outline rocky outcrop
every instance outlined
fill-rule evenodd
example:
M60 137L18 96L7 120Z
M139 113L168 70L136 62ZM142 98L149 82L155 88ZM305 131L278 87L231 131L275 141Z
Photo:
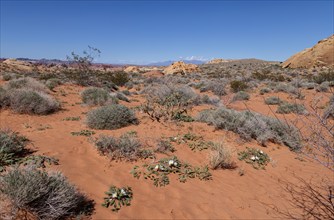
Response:
M125 71L123 72L130 73L139 73L140 71L139 67L135 66L129 66L123 70Z
M289 67L290 68L309 68L324 67L328 67L333 68L334 66L334 35L331 36L331 37L324 39L320 41L314 46L312 48L308 48L294 55L281 64L284 69L285 68Z
M187 64L182 61L177 61L172 64L164 69L163 73L166 74L182 74L182 75L195 72L199 72L199 69L197 65L193 64Z
M218 58L220 59L215 59L211 60L208 62L206 63L208 64L212 64L225 63L230 61L228 60L222 59Z

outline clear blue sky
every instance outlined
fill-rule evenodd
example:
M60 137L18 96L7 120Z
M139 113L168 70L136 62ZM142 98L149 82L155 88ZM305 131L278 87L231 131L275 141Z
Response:
M73 51L79 53L90 45L99 49L103 52L97 62L120 63L145 63L157 61L172 60L193 56L205 59L218 58L255 58L281 61L306 47L310 47L320 40L333 34L333 0L321 1L210 1L79 1L7 1L1 0L1 57L55 58L63 59Z

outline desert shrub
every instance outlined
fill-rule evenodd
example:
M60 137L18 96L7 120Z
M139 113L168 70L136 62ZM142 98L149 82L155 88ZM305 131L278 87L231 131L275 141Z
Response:
M107 156L114 160L126 159L126 160L130 161L137 160L140 156L141 149L141 145L140 141L135 137L137 136L127 133L120 136L122 137L117 138L110 136L101 135L98 139L95 140L95 145L100 154Z
M275 96L272 96L265 99L265 104L270 105L279 105L282 101L279 97Z
M70 217L74 217L83 214L90 214L92 210L92 202L91 202L71 184L68 181L61 173L49 173L32 168L28 169L16 169L12 170L0 177L0 192L7 197L11 201L11 205L17 210L22 210L27 211L35 215L39 219L64 219Z
M326 73L325 71L319 73L319 74L313 77L314 81L319 84L320 84L326 81L331 82L329 81L334 81L334 70L329 69Z
M249 94L243 91L240 91L236 93L233 97L233 101L249 100L250 96Z
M271 92L271 89L266 87L267 88L264 88L260 89L260 94L263 95L263 94Z
M314 89L316 86L316 84L311 82L304 82L306 83L302 83L301 86L302 88L309 89Z
M28 142L27 138L23 136L21 136L17 133L9 130L0 130L0 173L4 168L4 166L10 165L16 163L20 157L22 157L25 150L25 148Z
M248 87L247 83L243 81L235 80L233 81L232 82L231 80L230 85L232 92L236 93L237 92L246 90Z
M5 86L5 87L7 90L20 89L29 89L35 91L42 92L46 92L49 90L43 84L36 80L32 78L28 77L23 77L25 78L21 78L8 81L8 82Z
M120 92L127 96L130 96L131 94L132 93L128 90L124 90Z
M56 87L60 85L61 85L61 80L60 80L56 78L50 78L52 79L48 79L45 83L45 85L48 89L52 90Z
M328 106L325 110L323 116L324 119L327 119L331 117L332 118L334 118L334 96L333 94L330 98L328 105Z
M276 93L277 92L282 92L287 93L293 95L297 98L299 99L303 99L304 97L304 96L299 89L294 86L290 84L284 83L280 83L276 85L274 89Z
M298 134L298 130L294 127L288 124L282 122L276 119L269 117L253 112L247 111L243 111L239 112L231 109L227 109L223 107L213 110L207 110L201 111L197 117L197 120L208 123L210 125L214 125L216 129L223 129L235 132L236 133L246 140L254 139L258 141L261 145L266 145L266 142L271 141L284 144L290 148L291 150L296 151L301 148L301 140Z
M305 105L295 103L291 103L283 102L278 107L276 113L283 114L295 113L296 114L307 114L307 112L304 106Z
M212 145L212 150L209 156L209 163L211 168L215 170L216 169L221 169L219 168L226 169L232 169L236 168L236 164L232 159L232 153L231 149L224 146L223 145L222 143L214 143L213 147Z
M0 86L0 108L3 108L9 106L10 102L9 95L7 91L7 90Z
M118 100L126 101L124 102L129 102L131 101L127 98L125 94L118 92L117 93L116 91L115 96Z
M81 98L83 102L84 103L88 105L103 105L108 101L109 95L107 91L103 89L94 87L92 87L85 89L81 94Z
M87 113L87 124L90 128L97 129L104 129L111 130L121 128L127 126L131 124L135 124L139 123L135 115L130 109L125 106L117 104L113 104L113 105L104 106L93 110Z
M2 80L7 81L8 81L14 78L15 76L15 74L14 73L10 74L12 73L4 73L2 76Z
M111 76L110 77L111 81L118 86L123 86L130 81L130 77L129 77L128 73L127 73L123 71L116 71L118 72L113 72Z
M323 82L318 86L316 88L317 91L320 92L328 92L330 83L326 81L324 82Z
M182 115L186 115L189 108L193 105L199 103L198 95L188 86L179 86L163 85L158 86L152 86L143 90L147 95L147 99L146 103L142 107L143 111L151 117L151 119L159 121L162 119L167 120L176 120Z
M20 89L15 89L17 90L12 90L9 97L10 99L10 108L14 111L18 113L22 113L35 114L44 115L55 112L56 111L60 108L60 104L54 99L50 96L42 92L40 92L32 90Z
M154 150L157 152L162 153L173 152L177 150L173 147L173 146L169 140L164 140L162 139L158 141L157 148Z
M217 81L210 81L209 83L205 84L200 89L201 92L210 91L212 91L215 95L220 96L226 95L227 94L225 88L226 84L225 82Z

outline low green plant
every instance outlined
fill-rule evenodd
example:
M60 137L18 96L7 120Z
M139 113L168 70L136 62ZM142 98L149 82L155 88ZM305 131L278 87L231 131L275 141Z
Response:
M249 100L250 96L249 94L243 91L240 91L238 92L234 95L232 100L235 101L240 101Z
M131 205L131 201L133 197L133 195L132 188L130 187L117 188L116 186L111 186L107 192L104 193L108 196L104 197L104 201L101 205L107 208L111 207L112 209L112 211L117 212L121 209L122 206L129 206Z
M79 116L77 117L67 117L62 120L64 121L77 121L81 120L81 117Z
M25 136L22 136L15 132L8 130L0 130L0 172L4 171L6 166L15 164L16 163L24 156L25 152L25 148L29 141Z
M307 114L307 112L304 106L305 105L295 103L291 103L283 102L278 107L276 113L281 114L287 114L291 113L300 114Z
M282 101L279 97L276 96L272 96L265 99L265 104L270 105L278 105L283 102Z
M171 174L178 174L178 180L183 183L187 181L190 178L197 178L201 180L209 180L213 178L207 166L201 167L195 167L189 164L182 162L175 156L168 158L162 158L157 162L149 165L145 164L142 166L143 170L140 170L140 166L136 166L132 169L131 173L134 177L138 179L142 176L146 179L151 180L156 187L160 187L168 185L170 182L168 175Z
M59 165L59 160L53 157L46 156L42 155L31 155L26 157L25 157L21 159L18 163L19 164L25 166L29 165L33 165L37 168L46 168L46 164L51 165Z
M90 130L80 130L82 131L75 132L71 132L71 135L76 136L90 136L95 134L95 132Z
M256 169L265 169L265 167L270 161L270 157L266 153L261 150L253 148L246 148L246 150L238 153L238 159L246 162L252 164L252 166Z

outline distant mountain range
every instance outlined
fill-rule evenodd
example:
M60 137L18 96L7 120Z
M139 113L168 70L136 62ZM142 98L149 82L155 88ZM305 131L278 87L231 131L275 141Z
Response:
M177 61L175 60L173 61L171 60L167 61L164 61L152 63L147 64L147 66L168 66ZM206 63L206 61L198 60L176 60L178 61L182 61L187 64L194 64L198 65Z

